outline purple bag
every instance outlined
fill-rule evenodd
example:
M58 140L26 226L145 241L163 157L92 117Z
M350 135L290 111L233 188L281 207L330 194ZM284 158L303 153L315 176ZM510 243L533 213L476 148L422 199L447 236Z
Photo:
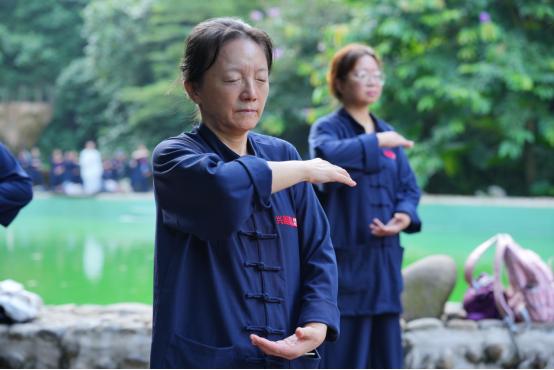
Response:
M497 234L474 249L467 259L464 268L464 276L466 281L471 287L464 298L464 305L469 318L473 317L477 320L485 318L495 318L500 316L509 323L513 323L517 321L534 322L554 322L554 275L551 269L536 253L517 244L509 234ZM494 246L496 250L493 266L494 270L494 275L486 277L481 276L475 281L472 277L475 264L487 249ZM505 267L509 282L508 289L503 286L501 279L503 269ZM492 311L496 306L496 312Z
M465 293L463 300L463 307L467 314L467 319L473 320L492 319L501 319L495 302L494 291L494 281L493 277L483 272L472 284Z

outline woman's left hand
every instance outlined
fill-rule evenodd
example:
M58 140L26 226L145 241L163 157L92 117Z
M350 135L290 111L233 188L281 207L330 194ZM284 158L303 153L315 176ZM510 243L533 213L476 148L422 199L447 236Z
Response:
M326 337L327 329L327 325L320 323L307 323L303 328L298 327L293 335L278 341L271 341L253 334L250 335L251 342L266 354L292 360L308 353L319 347Z
M404 213L395 213L392 219L388 221L386 225L382 223L378 218L374 218L372 223L369 226L373 235L381 237L396 235L409 226L411 222L410 216Z

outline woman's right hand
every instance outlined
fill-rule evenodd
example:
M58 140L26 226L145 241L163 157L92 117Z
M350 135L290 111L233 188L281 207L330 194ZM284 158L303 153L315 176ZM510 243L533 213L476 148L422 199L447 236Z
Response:
M319 158L316 158L311 160L302 161L302 165L304 166L305 176L305 181L316 184L331 182L337 182L345 184L352 187L356 186L356 182L352 179L346 170L329 162Z
M379 147L396 147L401 146L405 148L410 148L414 146L414 142L405 138L401 135L394 131L388 131L384 132L380 132L376 134L379 145Z

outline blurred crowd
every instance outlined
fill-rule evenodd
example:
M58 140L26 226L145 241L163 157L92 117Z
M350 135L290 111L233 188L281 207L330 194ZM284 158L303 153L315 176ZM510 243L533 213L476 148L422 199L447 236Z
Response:
M152 172L150 162L150 152L144 145L140 145L129 155L121 150L116 151L112 157L103 157L93 141L88 141L80 152L69 150L64 152L59 149L54 149L48 159L43 158L39 149L35 147L30 150L22 150L18 155L19 162L32 179L36 189L74 196L81 195L89 195L104 192L113 193L146 192L152 190Z

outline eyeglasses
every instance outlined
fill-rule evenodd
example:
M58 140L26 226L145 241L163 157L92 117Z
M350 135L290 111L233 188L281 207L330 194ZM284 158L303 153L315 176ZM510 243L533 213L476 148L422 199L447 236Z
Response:
M364 71L358 71L356 72L355 72L350 75L354 80L362 82L368 82L382 86L385 82L385 77L383 74L379 73L371 73Z

